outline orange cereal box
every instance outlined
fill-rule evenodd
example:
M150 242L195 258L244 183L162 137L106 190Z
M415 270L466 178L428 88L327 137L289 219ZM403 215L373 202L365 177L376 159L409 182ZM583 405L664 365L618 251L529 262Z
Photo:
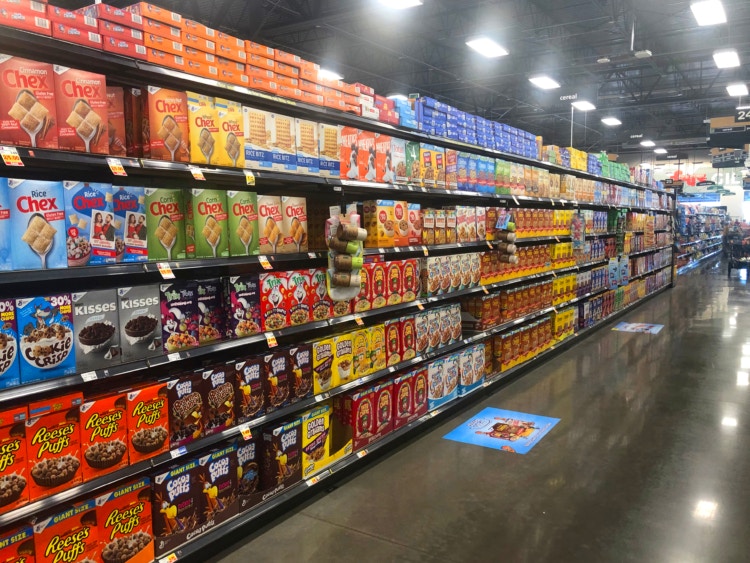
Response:
M375 146L376 134L368 131L360 131L357 140L357 152L358 178L360 181L375 182L377 178L376 163L376 150Z
M217 164L219 148L219 126L214 97L212 97L192 92L187 92L187 107L189 123L189 134L190 162L205 164Z
M375 134L375 154L376 182L395 183L395 173L393 161L391 153L391 146L392 140L390 136L382 134Z
M99 560L99 541L97 523L97 515L95 498L83 502L74 504L58 514L46 517L34 523L35 562L40 563L80 563Z
M188 162L190 156L188 146L189 135L188 124L188 109L186 93L150 86L147 89L147 100L144 106L144 144L146 140L146 122L148 126L148 142L151 159L184 162Z
M340 135L340 178L346 180L358 180L359 176L358 139L361 132L359 129L351 127L342 127Z
M152 531L151 484L149 477L145 477L120 486L96 499L97 513L98 535L101 552L101 560L105 562L138 563L151 563L155 558Z
M73 69L55 64L54 69L55 96L59 149L71 151L104 154L109 153L109 140L107 132L108 106L105 75Z
M259 250L260 254L274 254L281 251L284 244L282 202L280 196L274 196L263 195L258 196L259 226Z
M0 534L0 561L4 563L34 563L34 549L33 528L29 525L22 525L22 526L9 529Z
M107 128L108 154L115 156L126 156L126 129L124 107L124 92L122 87L112 87L108 86L106 90L107 102Z
M409 232L410 234L409 217L408 204L404 201L394 201L393 209L394 233L394 241L393 245L396 247L409 246Z
M166 383L155 383L126 392L126 413L127 419L129 456L130 464L134 464L169 450L168 431L168 419L169 415Z
M86 400L81 406L81 449L83 457L83 479L87 481L116 470L128 465L127 444L128 436L126 414L126 399L125 394L121 393Z
M27 466L27 453L25 423L28 416L28 410L26 406L4 410L0 415L0 513L12 510L29 503L29 490L28 483L30 476ZM1 556L0 561L6 561Z

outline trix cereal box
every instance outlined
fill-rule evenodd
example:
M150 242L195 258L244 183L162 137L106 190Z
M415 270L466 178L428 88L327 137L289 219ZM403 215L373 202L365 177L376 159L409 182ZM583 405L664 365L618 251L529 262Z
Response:
M264 491L260 485L260 476L261 456L263 449L262 435L260 430L253 430L250 438L244 441L238 441L237 446L238 478L239 508L241 512L251 509L264 500Z
M115 289L106 289L72 294L73 310L73 322L75 330L76 356L76 365L78 373L108 368L121 363L119 324L117 301L117 293Z
M243 338L257 334L261 331L261 314L259 280L256 274L244 276L239 276L223 278L224 290L224 299L226 310L225 325L226 337L230 339Z
M263 429L263 453L260 474L261 488L266 492L264 499L275 495L301 480L302 474L302 460L301 419L289 423Z
M0 389L20 385L18 329L17 331L16 304L14 300L0 300Z
M108 153L113 156L126 156L126 143L124 108L124 93L121 87L113 87L107 86L106 93L108 103L107 110L107 127Z
M26 436L28 461L30 496L32 501L57 493L82 482L79 429L79 409L82 402L81 392L29 404L29 418L26 422Z
M87 481L119 469L128 465L127 444L128 435L126 411L127 404L125 395L121 393L86 400L80 408L81 448L84 461L82 465L83 479Z
M203 280L196 282L197 286L197 297L200 319L198 331L199 333L199 341L200 345L222 340L224 337L224 329L223 290L221 282L218 278L211 280Z
M39 563L57 563L62 561L76 563L98 559L99 543L97 524L96 504L94 498L90 500L72 505L62 512L42 519L36 522L33 527L34 531L35 561Z
M177 379L172 380L167 383L167 391L169 407L170 431L170 448L176 448L192 442L204 436L204 422L203 413L205 408L202 391L203 381L201 372L181 376Z
M274 331L282 329L289 326L289 317L287 307L288 277L286 272L275 272L259 274L261 315L262 325L261 327L263 331Z
M8 179L9 204L11 211L11 254L13 258L13 269L18 270L32 269L63 268L67 266L67 257L65 248L65 225L64 192L62 183L30 180Z
M53 68L51 64L36 62L0 53L0 81L3 93L0 99L0 143L24 147L35 147L47 149L58 149L58 140Z
M169 353L199 346L200 311L198 306L197 293L197 284L193 281L178 281L173 283L160 285L160 300L163 348L165 352Z
M34 563L34 549L33 528L29 525L23 525L17 528L12 528L3 532L0 536L0 560L4 563Z
M106 264L116 263L116 231L123 226L114 215L112 185L103 184L63 181L65 195L67 258L69 267Z
M235 191L227 191L228 231L230 256L247 256L259 254L259 232L258 201L257 194L253 192Z
M70 293L47 297L25 298L16 300L16 307L19 338L21 383L28 383L76 373L76 356L74 348L74 337L72 308Z
M202 390L204 402L203 416L205 435L213 435L235 425L235 389L234 362L218 365L202 372Z
M147 100L143 107L144 111L144 123L148 122L148 142L150 149L150 158L161 160L185 162L189 162L188 138L189 140L187 98L186 93L149 86L147 90ZM146 141L146 130L144 124L144 144Z
M219 150L217 146L219 130L214 98L192 92L187 92L187 104L189 124L189 129L190 162L202 164L215 164L214 154Z
M154 547L152 533L151 482L147 476L136 481L122 485L96 499L98 531L102 561L129 563L151 563L154 558Z
M197 534L197 530L204 519L202 512L202 486L199 480L199 459L195 459L156 476L153 483L152 511L155 557L158 558L168 553Z
M28 417L28 411L26 406L5 409L0 415L0 450L2 454L0 468L0 513L12 510L29 503L29 491L28 482L31 478L28 468L25 423ZM2 549L2 543L0 543L0 553L4 553Z
M237 515L239 511L238 482L237 447L234 443L224 448L203 456L199 459L198 478L197 484L202 498L204 517L204 522L200 528L200 534L216 526Z
M201 259L206 258L229 257L228 212L227 193L223 190L214 190L194 189L189 192L187 229L193 233L195 243L193 249L187 248L188 257Z
M180 189L145 188L145 200L148 256L152 260L177 260L186 258L185 218L186 210L184 199L184 191Z
M216 115L218 120L218 128L217 145L214 152L214 160L216 165L244 168L245 164L245 145L244 122L241 103L219 98L215 98Z
M308 269L288 272L288 282L287 303L286 307L288 312L291 326L295 326L305 324L311 321L310 299L310 287L311 281Z
M162 354L162 337L159 292L157 285L117 288L118 306L118 314L121 352L123 362L135 361Z
M234 367L236 388L235 389L236 421L240 424L261 416L265 413L264 376L264 367L262 357L252 357L245 360L236 362Z
M127 392L126 398L129 457L130 463L134 464L169 450L168 431L168 415L167 388L165 384L158 383L141 387Z
M113 186L112 191L112 208L114 213L116 261L129 263L134 262L143 262L148 261L147 237L147 225L145 189L140 187L120 186Z
M305 413L301 417L302 447L302 478L306 479L317 473L330 463L330 415L331 407L326 404Z
M65 150L101 154L108 154L109 149L108 126L108 105L105 75L73 69L58 65L54 65L55 102L56 107L59 148Z

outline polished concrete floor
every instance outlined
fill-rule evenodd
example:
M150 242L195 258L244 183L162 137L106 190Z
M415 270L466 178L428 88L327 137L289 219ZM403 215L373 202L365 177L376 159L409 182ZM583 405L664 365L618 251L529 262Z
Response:
M630 562L750 562L750 386L750 291L736 271L728 281L725 268L712 267L679 279L676 289L663 293L620 319L666 325L657 336L599 330L573 348L500 389L495 395L477 404L275 524L213 558L214 563L277 561ZM443 440L445 433L487 406L561 418L561 422L527 455L517 455Z

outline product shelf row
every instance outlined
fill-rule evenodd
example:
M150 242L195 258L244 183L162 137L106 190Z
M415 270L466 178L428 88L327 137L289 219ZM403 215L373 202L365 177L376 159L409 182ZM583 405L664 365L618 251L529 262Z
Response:
M698 260L691 263L678 269L677 272L678 275L682 275L694 269L709 259L717 256L721 254L722 250L721 249L706 255L702 257Z

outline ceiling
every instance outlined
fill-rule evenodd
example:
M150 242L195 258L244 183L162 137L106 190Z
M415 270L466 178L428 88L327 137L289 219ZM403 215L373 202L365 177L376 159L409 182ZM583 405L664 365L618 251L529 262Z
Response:
M298 54L342 74L348 82L365 82L381 94L414 93L431 96L468 111L543 135L546 143L569 145L571 133L570 104L558 101L560 94L577 92L597 105L596 112L574 114L574 145L587 151L606 150L618 153L641 151L638 135L655 140L659 146L704 146L708 130L705 118L732 115L739 100L727 97L726 84L739 81L750 83L748 65L719 71L711 58L715 49L730 47L737 49L743 62L750 63L750 3L746 0L723 0L730 23L711 27L698 27L686 0L423 0L424 6L401 11L386 9L375 0L151 0L156 3L221 30ZM491 60L469 51L464 42L480 33L490 35L511 52L509 56ZM562 84L562 88L546 95L528 82L529 76L545 72ZM617 116L624 124L612 129L599 122L605 116ZM66 7L80 7L91 0L57 0ZM652 58L637 59L633 52L650 49ZM113 0L113 5L126 6L133 0Z

